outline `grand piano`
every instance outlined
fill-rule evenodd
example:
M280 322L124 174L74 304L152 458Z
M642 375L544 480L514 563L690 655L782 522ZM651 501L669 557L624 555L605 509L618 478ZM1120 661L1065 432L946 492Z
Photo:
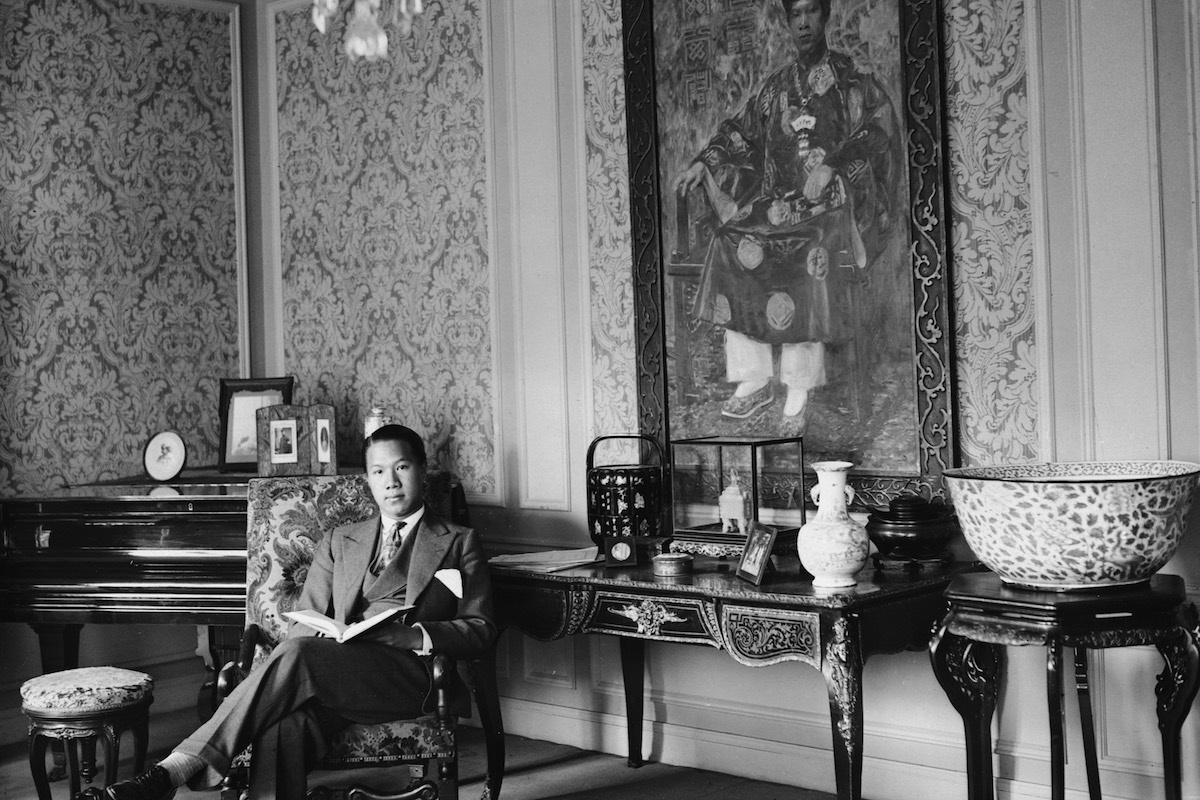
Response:
M212 661L218 668L236 646L245 616L247 483L254 473L220 473L211 468L195 468L166 483L137 478L83 485L47 492L44 496L0 499L0 531L4 547L0 557L0 621L29 623L39 637L43 672L78 666L80 630L84 624L158 623L209 626Z

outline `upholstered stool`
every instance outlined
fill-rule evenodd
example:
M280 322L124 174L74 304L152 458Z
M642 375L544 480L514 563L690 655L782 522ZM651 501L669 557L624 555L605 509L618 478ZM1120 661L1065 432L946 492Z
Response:
M30 720L29 759L39 800L51 800L50 783L46 771L45 756L50 739L64 741L71 798L80 792L81 777L90 783L95 773L94 751L97 737L103 740L105 751L105 784L115 783L119 756L120 735L127 730L132 731L135 748L135 774L143 771L148 743L149 707L153 701L153 680L149 675L135 671L107 666L79 668L52 673L28 680L21 687L22 711ZM75 739L79 739L85 753L81 770Z

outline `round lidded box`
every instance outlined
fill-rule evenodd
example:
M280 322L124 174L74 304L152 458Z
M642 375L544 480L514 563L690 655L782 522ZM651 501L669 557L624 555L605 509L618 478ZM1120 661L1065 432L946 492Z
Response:
M691 574L693 566L693 557L685 553L667 553L654 556L652 560L652 569L655 576L664 577L673 577Z

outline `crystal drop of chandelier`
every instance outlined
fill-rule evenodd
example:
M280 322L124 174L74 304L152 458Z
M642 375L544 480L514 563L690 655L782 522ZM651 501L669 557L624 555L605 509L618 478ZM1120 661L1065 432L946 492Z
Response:
M388 41L386 33L379 20L384 0L351 0L353 7L351 16L346 26L343 49L352 61L362 57L368 60L376 60L387 55ZM423 11L423 0L390 0L393 23L402 37L411 34L413 17ZM337 12L340 0L312 0L312 20L318 32L326 33L329 18Z

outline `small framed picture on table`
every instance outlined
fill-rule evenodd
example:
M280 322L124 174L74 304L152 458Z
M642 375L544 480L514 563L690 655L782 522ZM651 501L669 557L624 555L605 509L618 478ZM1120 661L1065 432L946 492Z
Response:
M747 539L736 572L737 576L752 583L756 586L760 585L771 566L770 558L777 534L777 529L754 521L750 523Z

